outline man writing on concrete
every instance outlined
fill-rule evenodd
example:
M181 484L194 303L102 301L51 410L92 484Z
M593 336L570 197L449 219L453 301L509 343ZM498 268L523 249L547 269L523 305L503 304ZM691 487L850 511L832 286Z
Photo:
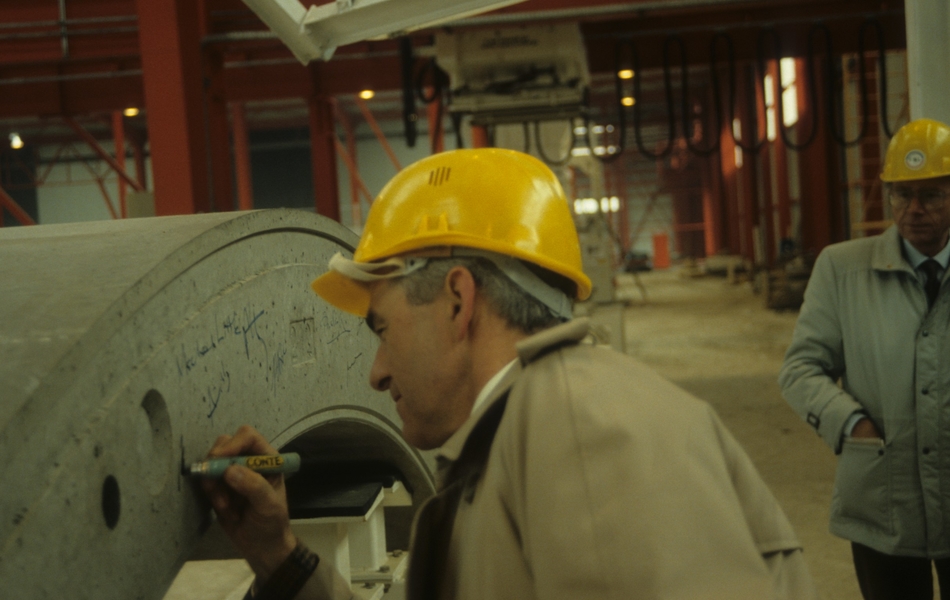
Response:
M389 392L403 421L404 438L421 449L439 448L439 492L419 509L411 548L407 593L411 599L630 599L718 599L815 598L794 532L753 465L710 408L630 358L584 342L588 332L587 320L572 320L572 300L590 295L590 280L582 273L579 244L565 194L553 173L534 157L508 150L480 149L439 153L404 169L386 186L374 204L352 261L337 254L313 287L329 304L364 317L380 340L369 381L375 389ZM282 480L269 481L246 469L230 466L223 482L207 488L222 525L257 573L258 598L348 598L347 584L297 542L289 527ZM211 456L275 452L259 434L245 426L233 437L220 437Z
M880 235L836 244L825 249L817 259L805 296L805 300L780 376L784 397L840 457L831 509L831 532L852 542L853 558L861 591L867 600L933 598L931 560L935 561L943 600L950 599L950 468L946 454L950 449L950 371L949 367L950 297L943 286L950 252L948 237L950 226L950 126L922 118L905 125L890 142L881 176L896 224Z

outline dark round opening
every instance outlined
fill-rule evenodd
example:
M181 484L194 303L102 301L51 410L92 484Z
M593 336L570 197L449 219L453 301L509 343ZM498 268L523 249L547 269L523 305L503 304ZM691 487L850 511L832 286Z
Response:
M120 514L120 496L119 487L116 479L111 475L106 477L103 485L102 496L102 507L104 518L109 529L114 529L118 522Z

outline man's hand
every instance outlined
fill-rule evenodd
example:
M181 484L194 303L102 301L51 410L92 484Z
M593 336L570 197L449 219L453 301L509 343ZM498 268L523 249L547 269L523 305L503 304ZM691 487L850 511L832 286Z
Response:
M280 475L266 477L239 465L231 465L221 480L209 479L202 481L202 485L218 517L220 524L260 579L264 582L289 555L296 545L296 539L290 528L284 478ZM233 437L226 435L220 436L208 454L208 458L248 455L272 455L278 453L258 431L246 425L240 428Z
M873 422L869 418L865 417L857 422L854 426L851 433L851 438L876 438L881 439L882 437Z

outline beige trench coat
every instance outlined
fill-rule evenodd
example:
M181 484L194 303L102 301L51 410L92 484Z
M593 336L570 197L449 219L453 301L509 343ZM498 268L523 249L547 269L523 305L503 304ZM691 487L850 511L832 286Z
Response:
M801 547L785 515L743 451L710 408L630 357L578 342L588 334L588 321L580 319L538 334L519 344L520 368L515 368L473 416L440 450L440 494L429 501L436 504L453 483L462 487L450 540L445 540L446 522L426 523L427 504L420 512L411 558L423 564L410 564L410 598L546 600L717 599L817 598L812 581L802 559ZM481 447L488 461L472 469L460 468L471 448ZM447 542L448 552L440 562L439 541ZM498 423L492 444L492 421ZM441 516L451 520L451 509Z
M409 600L585 600L752 600L817 598L799 543L784 514L747 457L710 408L632 358L580 342L589 333L587 320L579 319L530 337L518 346L520 361L479 409L440 449L439 493L424 504L417 517L410 557ZM349 597L323 563L297 599Z

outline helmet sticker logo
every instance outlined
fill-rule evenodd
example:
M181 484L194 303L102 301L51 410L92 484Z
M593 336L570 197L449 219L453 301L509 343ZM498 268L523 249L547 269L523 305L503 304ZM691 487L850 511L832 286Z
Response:
M429 185L438 186L448 181L451 171L451 167L441 167L429 172Z
M905 156L904 162L907 167L912 170L918 170L923 167L926 162L926 156L921 150L910 150Z

